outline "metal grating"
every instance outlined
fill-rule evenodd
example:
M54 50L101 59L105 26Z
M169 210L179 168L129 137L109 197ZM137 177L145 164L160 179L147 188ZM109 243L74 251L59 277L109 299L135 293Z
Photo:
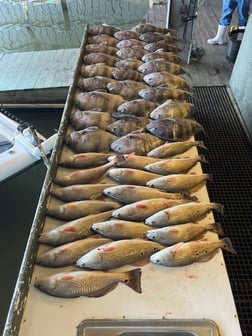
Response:
M215 214L215 220L221 223L226 237L230 237L237 252L237 255L232 255L224 252L224 256L237 310L243 336L251 336L252 330L252 215L252 149L251 144L242 123L239 112L235 109L234 105L225 86L218 86L216 87L194 87L194 96L191 100L195 107L195 111L194 118L204 127L206 134L201 133L196 136L197 140L203 140L208 150L199 150L200 154L204 154L209 163L207 164L202 164L203 171L212 175L213 181L207 185L210 200L224 204L225 216Z

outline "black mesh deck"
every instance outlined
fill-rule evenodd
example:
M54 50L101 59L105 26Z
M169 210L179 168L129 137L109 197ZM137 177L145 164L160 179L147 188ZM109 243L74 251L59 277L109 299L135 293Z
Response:
M230 237L238 255L233 255L227 252L223 252L241 327L243 336L252 336L252 330L252 222L252 149L250 140L245 131L240 115L235 107L226 87L220 86L216 87L195 87L192 101L195 106L195 113L194 118L204 127L206 134L201 133L195 136L197 140L203 140L208 150L198 150L202 155L203 153L210 164L202 164L203 171L212 175L213 181L207 184L210 201L222 203L224 206L225 216L214 214L215 220L221 223L226 237Z

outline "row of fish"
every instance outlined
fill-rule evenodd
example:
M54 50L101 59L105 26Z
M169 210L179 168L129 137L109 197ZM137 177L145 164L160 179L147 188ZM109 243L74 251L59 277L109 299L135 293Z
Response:
M44 267L58 268L71 266L71 270L36 279L34 286L49 295L66 298L82 296L98 297L109 293L120 283L124 283L136 292L141 294L141 269L137 267L125 272L117 268L138 263L144 264L150 262L165 266L181 266L210 259L222 248L235 253L230 240L226 238L212 241L196 239L209 230L223 236L222 228L219 223L206 224L200 221L214 210L223 214L223 205L212 202L200 202L193 193L212 178L207 174L190 174L191 169L201 162L208 163L203 155L186 156L186 152L195 146L206 149L202 141L194 141L189 138L203 130L200 124L190 118L192 105L185 101L190 95L190 86L181 75L185 72L178 56L174 32L148 24L141 24L128 31L105 25L89 28L77 90L73 100L76 107L69 117L69 124L57 171L52 184L46 210L49 217L53 217L62 222L55 228L43 231L39 238L42 249L38 254L36 263Z

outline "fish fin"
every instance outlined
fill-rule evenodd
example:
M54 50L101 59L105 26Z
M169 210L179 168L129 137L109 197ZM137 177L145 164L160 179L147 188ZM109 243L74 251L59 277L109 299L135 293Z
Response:
M213 251L207 255L201 258L198 262L206 262L210 260L218 253L218 248L217 250Z
M109 285L101 289L96 291L89 294L85 294L85 296L90 297L99 297L103 296L107 294L113 290L117 287L118 283L113 283L115 284Z
M224 205L220 203L217 203L215 208L214 209L221 214L224 215Z
M224 243L223 249L224 249L234 254L237 254L236 250L234 248L230 239L231 238L226 237L226 238L220 240Z
M124 281L124 283L138 293L142 293L141 284L141 269L139 268L138 268L125 272L128 277L127 281Z
M209 163L206 159L204 155L200 155L200 161L203 163Z
M202 141L198 141L197 146L204 149L208 149L204 144L204 142Z
M130 264L133 266L138 267L143 266L149 263L149 256L147 257L145 257L141 259L136 261L133 263Z

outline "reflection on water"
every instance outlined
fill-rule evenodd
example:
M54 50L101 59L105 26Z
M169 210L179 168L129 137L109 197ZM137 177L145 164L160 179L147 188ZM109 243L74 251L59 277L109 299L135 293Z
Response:
M149 0L39 0L35 1L29 0L0 0L0 52L9 52L74 48L78 48L82 39L84 28L87 23L91 26L104 23L126 29L130 29L142 20L149 8Z

